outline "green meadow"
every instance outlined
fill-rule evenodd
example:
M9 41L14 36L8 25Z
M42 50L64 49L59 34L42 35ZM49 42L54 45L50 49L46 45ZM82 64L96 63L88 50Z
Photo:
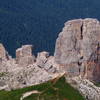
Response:
M61 78L55 81L56 80L49 81L45 83L42 84L29 87L15 90L9 91L0 91L0 100L20 100L20 98L22 95L22 94L30 91L37 90L41 93L37 94L33 94L28 97L27 97L23 100L85 100L83 96L75 89L72 87L67 83L66 82L64 77L61 77Z

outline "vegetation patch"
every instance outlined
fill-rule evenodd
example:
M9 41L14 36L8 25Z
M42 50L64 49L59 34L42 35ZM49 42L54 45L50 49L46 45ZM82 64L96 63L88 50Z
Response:
M0 75L0 77L6 76L8 73L6 72L1 72Z
M39 91L39 93L35 94L33 94L23 99L26 100L85 100L83 96L75 89L72 87L67 83L66 82L64 77L59 78L61 79L49 81L45 83L38 85L33 86L21 89L14 90L10 91L0 91L0 100L20 100L21 97L24 93L32 91Z
M93 83L97 86L100 87L100 83Z

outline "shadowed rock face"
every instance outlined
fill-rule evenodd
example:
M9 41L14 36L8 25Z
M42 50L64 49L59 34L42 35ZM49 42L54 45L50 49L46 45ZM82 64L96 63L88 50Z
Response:
M85 77L91 80L100 81L100 48L100 24L98 20L94 19L89 19L89 18L87 19L81 19L69 21L65 23L65 26L62 31L59 35L56 42L55 54L54 54L56 62L61 65L65 67L64 68L68 74L68 75L73 76L75 76L80 75Z

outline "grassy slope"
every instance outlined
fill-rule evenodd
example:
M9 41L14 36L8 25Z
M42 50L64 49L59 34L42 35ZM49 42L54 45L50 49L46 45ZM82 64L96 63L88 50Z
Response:
M21 89L11 91L11 92L4 91L0 91L0 100L21 100L18 98L20 98L22 94L28 91L34 90L38 90L44 92L40 95L36 94L34 94L24 99L25 100L85 100L79 93L78 91L73 88L68 84L65 82L65 78L63 77L61 78L54 84L54 83L53 81L49 81L49 82L34 86Z

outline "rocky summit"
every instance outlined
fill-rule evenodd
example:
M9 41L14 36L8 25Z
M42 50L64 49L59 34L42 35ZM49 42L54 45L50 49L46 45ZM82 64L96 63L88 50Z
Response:
M85 96L86 100L100 100L100 88L94 85L93 82L100 82L100 32L100 22L96 19L92 19L89 18L85 19L81 19L71 20L65 23L65 25L62 31L59 35L56 42L55 51L54 56L50 56L48 52L44 51L37 54L37 58L34 54L33 47L32 45L24 45L16 50L16 57L12 58L8 53L4 47L3 44L0 44L0 90L9 90L31 86L33 85L42 83L47 81L53 79L61 74L64 74L66 78L66 81L70 83L74 88L78 89L81 94Z
M97 81L100 82L100 23L97 19L93 19L87 18L88 19L83 19L73 20L66 22L64 27L62 31L59 35L56 42L55 54L54 54L56 62L62 66L65 70L68 75L71 76L77 76L81 75L81 76L93 81Z

